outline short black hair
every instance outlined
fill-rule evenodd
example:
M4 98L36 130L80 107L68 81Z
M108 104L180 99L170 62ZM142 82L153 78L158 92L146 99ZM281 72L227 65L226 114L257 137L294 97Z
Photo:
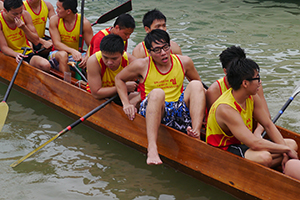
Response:
M129 14L121 14L116 20L113 26L116 27L114 26L118 25L120 29L124 29L129 28L135 29L135 21L133 17Z
M166 31L159 29L155 29L148 33L147 34L144 40L146 48L149 50L152 48L152 42L156 43L157 44L162 43L166 43L170 45L170 39L169 35Z
M255 71L259 72L260 69L257 63L250 59L246 58L235 58L230 64L227 69L227 79L229 83L233 90L238 90L240 87L244 79L245 80L250 79L255 75Z
M124 42L122 38L118 35L112 34L110 34L106 36L101 40L100 46L100 50L104 52L111 53L113 53L120 52L122 56L124 49Z
M224 50L219 56L219 58L222 64L222 68L228 69L227 68L231 61L232 61L237 58L246 58L246 55L244 51L241 47L237 46L231 46Z
M12 9L15 9L20 7L23 6L23 1L21 0L5 0L4 3L4 7L8 12Z
M77 10L77 6L78 6L77 0L57 0L62 3L62 5L65 10L70 9L74 14L78 12Z
M164 20L166 22L167 20L165 16L162 12L155 8L155 9L148 11L144 16L142 21L144 26L145 27L151 28L150 27L152 24L154 20Z

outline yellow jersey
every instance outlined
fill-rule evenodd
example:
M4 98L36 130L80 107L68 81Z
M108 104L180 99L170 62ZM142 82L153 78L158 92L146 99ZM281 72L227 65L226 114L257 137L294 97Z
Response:
M35 13L30 6L28 2L28 0L24 1L23 2L24 6L27 11L28 11L31 16L33 23L33 24L35 27L40 38L42 38L45 36L45 32L46 24L48 16L49 11L47 6L44 0L41 0L40 9L38 13Z
M216 111L217 107L221 104L226 104L230 106L238 112L239 112L244 122L248 129L252 132L253 118L252 118L254 107L254 103L253 98L254 97L250 96L246 100L246 108L245 110L239 105L235 99L232 94L232 88L231 88L221 95L217 101L215 101L211 108L209 112L206 131L206 142L211 145L217 147L218 147L224 150L227 150L230 145L233 144L242 144L239 140L232 135L228 135L223 131L219 125L216 120Z
M160 88L164 90L165 94L165 101L170 102L178 101L178 100L180 96L183 91L183 83L185 75L183 66L180 60L177 55L173 54L170 54L171 63L171 67L169 71L165 73L160 72L156 65L151 56L149 58L149 65L148 70L143 83L141 83L138 91L141 91L141 95L142 101L153 89L157 88Z
M66 30L64 22L62 18L59 18L58 25L58 30L60 34L61 40L62 43L74 49L79 50L79 43L80 25L80 20L81 16L80 14L76 14L76 20L73 28L71 29L73 30Z
M220 91L221 95L222 94L227 91L230 87L226 84L225 77L225 76L222 78L221 78L218 80L217 81Z
M10 27L9 26L6 22L3 15L3 10L0 14L0 21L3 33L7 43L8 47L12 49L14 51L19 53L23 53L22 47L26 47L31 48L29 43L23 30L17 27L17 26L13 29ZM26 53L26 55L33 52L31 51L33 50L28 50ZM24 22L23 16L21 18Z

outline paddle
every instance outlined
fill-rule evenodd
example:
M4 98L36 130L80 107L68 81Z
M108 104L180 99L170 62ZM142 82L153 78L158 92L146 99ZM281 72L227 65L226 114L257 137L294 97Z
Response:
M99 106L91 111L87 114L76 121L75 122L68 126L52 138L34 150L27 154L27 155L16 161L10 165L11 167L15 167L35 153L45 146L59 137L69 131L76 126L87 119L89 117L98 111L103 108L112 101L118 97L118 95L115 95Z
M132 10L132 7L131 0L130 0L126 2L117 7L101 16L98 20L93 23L92 22L92 26L96 24L104 23L120 15L121 14L125 13Z
M293 94L292 95L286 102L281 109L273 119L272 121L275 125L276 122L286 109L296 96L299 92L300 94L300 85L298 85L294 90ZM263 137L266 135L266 131L265 130L262 134L262 138Z
M68 62L68 65L71 65L76 71L83 79L85 82L88 82L87 78L83 75L81 71L79 70L74 62Z
M23 60L23 57L22 57L18 64L16 69L11 80L5 95L3 100L0 104L0 132L1 132L3 127L6 120L9 109L9 108L6 102L12 88L12 87L17 75ZM27 47L23 47L21 48L23 51L23 55L25 55L27 50L31 49Z

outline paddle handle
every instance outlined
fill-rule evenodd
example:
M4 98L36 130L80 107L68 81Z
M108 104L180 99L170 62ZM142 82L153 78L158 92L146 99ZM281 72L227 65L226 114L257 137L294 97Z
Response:
M291 96L281 109L273 119L272 122L275 124L279 118L283 113L292 101L293 101L294 98L295 97ZM266 131L265 131L262 133L262 137L264 137L266 135Z
M81 7L81 17L80 26L79 41L79 51L82 52L83 52L83 29L84 13L84 1L86 0L82 0Z
M18 64L16 69L11 80L5 95L3 101L4 102L6 102L9 95L14 82L18 73L20 67L24 58L22 57ZM21 48L23 51L23 55L25 55L27 50L31 49L27 47L23 47Z

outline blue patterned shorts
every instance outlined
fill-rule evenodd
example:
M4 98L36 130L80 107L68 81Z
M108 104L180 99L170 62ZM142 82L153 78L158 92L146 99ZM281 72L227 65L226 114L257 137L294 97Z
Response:
M182 132L186 133L186 130L188 126L192 126L191 121L189 110L184 101L184 91L179 98L179 100L175 102L165 102L165 105L164 116L161 121L161 123L176 129ZM147 97L141 102L140 106L139 113L140 114L145 117L146 115L146 110L148 102L148 98Z
M55 53L59 51L57 50L53 50L55 51L51 51L48 56L48 59L51 65L51 67L57 70L59 70L59 64L57 60L55 58ZM69 55L68 58L68 62L73 62L77 63L76 62L73 58L72 55ZM70 65L70 70L73 71L77 71L72 67ZM85 51L83 54L82 52L82 57L85 57L86 55Z

